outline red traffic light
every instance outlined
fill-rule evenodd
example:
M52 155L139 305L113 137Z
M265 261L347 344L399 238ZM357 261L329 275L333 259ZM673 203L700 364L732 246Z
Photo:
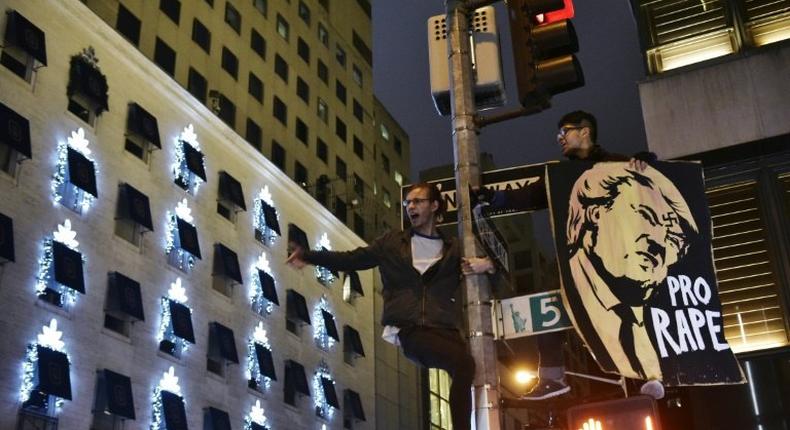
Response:
M574 18L575 13L574 8L572 0L564 0L564 6L562 9L556 10L542 14L536 15L536 22L540 25L549 24L555 22Z

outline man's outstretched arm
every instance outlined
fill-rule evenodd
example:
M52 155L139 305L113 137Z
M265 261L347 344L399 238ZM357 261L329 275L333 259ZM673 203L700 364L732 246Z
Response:
M380 245L377 238L371 245L364 247L360 247L351 251L329 251L307 250L292 242L293 251L286 260L287 264L297 269L301 269L308 264L320 266L333 270L346 272L351 271L370 269L379 265L379 256Z

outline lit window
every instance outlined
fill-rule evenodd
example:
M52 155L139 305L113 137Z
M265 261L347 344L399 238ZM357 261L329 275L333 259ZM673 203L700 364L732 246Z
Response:
M289 25L287 21L279 14L277 16L276 27L277 33L284 39L288 42L289 36Z
M324 46L328 47L329 45L329 35L327 30L322 23L318 23L318 30L317 28L319 42L320 41Z

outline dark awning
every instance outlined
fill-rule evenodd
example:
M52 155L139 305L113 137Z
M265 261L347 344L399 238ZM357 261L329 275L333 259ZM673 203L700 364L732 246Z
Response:
M129 108L127 122L127 130L141 137L156 147L161 149L161 145L158 128L158 123L156 118L136 103L130 103Z
M294 290L290 289L287 290L286 305L286 314L289 319L297 321L301 321L306 324L311 324L311 322L304 296Z
M98 115L102 112L108 110L108 88L107 79L96 66L92 64L81 55L74 55L70 60L69 82L67 88L67 95L70 97L76 94L80 94L93 104L94 113Z
M0 103L0 144L5 144L9 146L19 153L28 158L32 158L29 121L4 104Z
M239 363L236 347L234 333L231 329L217 322L211 322L209 329L209 356L213 358L220 358L235 363Z
M213 275L223 275L241 284L243 283L242 277L237 255L234 251L220 243L214 245L214 262L213 260L214 271Z
M53 240L53 250L54 280L58 283L81 293L85 294L82 257L81 253L71 249L59 242Z
M366 421L365 416L360 397L358 393L350 389L346 389L344 392L344 402L346 410L346 416L350 418L356 419L362 421Z
M300 363L292 360L286 360L285 369L285 389L289 391L289 389L307 396L311 396L308 386L304 368Z
M183 150L187 168L194 174L199 177L204 181L207 181L204 164L204 155L188 143L182 141Z
M120 311L137 320L144 321L144 316L140 284L136 281L118 272L113 272L109 274L109 280L107 300L107 304L108 310L115 311Z
M334 385L334 382L327 378L322 376L321 378L321 383L324 395L324 397L329 405L337 409L340 407Z
M18 47L26 52L45 66L47 63L46 52L45 33L16 11L8 11L8 23L6 28L5 41L8 43Z
M68 171L68 179L70 183L95 197L98 197L96 182L95 166L93 162L80 153L69 147L67 151Z
M345 325L344 328L344 349L345 351L354 353L360 356L365 356L364 350L360 336L358 331L351 326Z
M162 391L161 393L162 409L164 417L165 426L167 430L188 430L184 401L182 397L168 391Z
M250 424L250 430L270 430L269 428L259 424L252 422Z
M196 227L177 217L177 221L179 245L182 249L188 252L196 258L201 259L201 255Z
M268 377L273 380L277 380L275 368L272 354L271 350L266 348L260 344L255 343L255 353L258 361L259 369L261 374Z
M338 341L340 340L336 325L335 320L332 314L327 311L323 309L321 311L324 323L326 329L327 335Z
M261 201L264 216L264 220L267 227L273 231L277 233L277 235L281 235L281 231L280 228L276 209L265 202Z
M309 250L310 248L306 233L300 228L296 225L292 223L288 223L288 240L289 244L293 242L299 245L305 250Z
M270 275L262 270L258 270L258 274L260 281L264 298L274 304L279 306L279 302L275 286L274 278Z
M220 171L219 176L219 192L218 192L220 200L229 202L242 210L246 210L246 207L241 183L238 181L225 171Z
M98 372L99 382L99 390L97 393L97 410L134 420L135 418L135 413L131 382L129 377L112 371L105 369Z
M65 399L71 400L72 396L70 384L70 365L67 357L65 353L53 350L49 348L37 345L37 381L36 390L46 394Z
M153 227L149 200L147 196L127 183L124 183L119 186L118 215L131 220L150 231L153 231Z
M213 407L209 407L205 409L204 424L204 430L231 430L230 418L227 412Z
M324 268L330 271L335 278L337 278L339 277L339 273L335 270ZM321 249L323 251L329 251L327 248L322 246Z
M364 296L364 292L359 276L357 272L346 272L344 282L348 282L350 287L350 291L354 294L360 296Z
M9 217L1 213L0 214L0 262L7 261L15 262L15 252L13 230L13 220Z
M187 306L169 299L169 309L171 317L171 321L174 335L186 341L194 344L195 342L193 327L191 319L191 311Z

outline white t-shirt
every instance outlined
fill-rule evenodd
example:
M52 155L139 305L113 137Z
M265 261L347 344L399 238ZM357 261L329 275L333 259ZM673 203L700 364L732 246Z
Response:
M412 262L413 266L420 274L424 274L430 267L442 258L443 242L440 236L428 236L422 235L414 231L411 240ZM382 334L382 338L393 345L400 346L398 335L400 328L395 326L385 326Z

